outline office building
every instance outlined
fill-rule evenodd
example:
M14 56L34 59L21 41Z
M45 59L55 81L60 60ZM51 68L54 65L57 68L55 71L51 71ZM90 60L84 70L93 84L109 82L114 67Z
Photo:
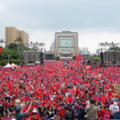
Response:
M29 36L27 32L26 34L26 32L22 30L18 30L17 28L13 27L6 27L5 30L5 38L6 46L7 46L11 43L17 43L17 44L19 43L15 42L16 38L20 37L22 39L23 43L27 45L28 43L29 45Z
M64 32L56 32L55 35L55 43L54 47L55 45L54 51L55 49L55 56L59 56L61 58L59 59L73 58L73 56L74 56L79 53L78 40L78 33L76 32L66 31L62 31Z
M55 42L51 43L50 50L52 52L54 52L54 43Z
M100 49L97 49L96 51L96 55L100 55Z
M80 53L83 55L89 55L90 53L88 49L89 48L84 47L80 49Z

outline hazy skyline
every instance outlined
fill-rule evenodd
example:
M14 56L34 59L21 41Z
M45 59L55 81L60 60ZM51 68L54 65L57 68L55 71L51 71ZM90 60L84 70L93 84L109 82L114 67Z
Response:
M95 51L98 47L98 43L103 42L119 42L120 44L120 17L119 13L120 9L120 0L58 0L23 0L0 0L0 39L5 39L5 27L9 26L13 26L21 30L25 30L29 35L29 40L33 42L45 42L47 50L49 49L51 44L54 40L54 36L55 32L65 31L69 31L78 32L79 36L79 48L83 47L87 47L88 48L90 52L95 53Z

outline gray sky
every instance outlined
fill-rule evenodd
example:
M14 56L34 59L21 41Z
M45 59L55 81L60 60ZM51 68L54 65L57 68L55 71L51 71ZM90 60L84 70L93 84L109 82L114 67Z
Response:
M29 35L30 39L30 41L37 42L35 41L41 42L45 42L47 50L49 49L50 45L54 40L54 36L55 32L68 30L78 32L79 36L79 47L88 47L88 48L93 54L98 47L98 43L103 42L120 42L120 0L0 0L0 39L3 38L5 39L5 27L8 26L14 26L19 29L21 30L25 30Z

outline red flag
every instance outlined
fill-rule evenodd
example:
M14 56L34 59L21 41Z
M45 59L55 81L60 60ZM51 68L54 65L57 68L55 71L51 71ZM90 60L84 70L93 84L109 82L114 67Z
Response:
M12 90L13 89L12 86L11 81L8 81L8 88Z
M8 88L12 90L13 90L13 88L9 75L8 77Z
M2 53L2 48L0 48L0 53Z
M29 97L25 97L24 100L25 101L29 99Z
M3 91L1 87L0 90L1 93Z
M36 118L39 119L40 119L40 115L38 114L36 114Z
M51 71L47 74L53 74L55 72Z
M38 106L36 105L32 105L32 108L38 108Z
M81 62L83 59L82 55L80 58Z

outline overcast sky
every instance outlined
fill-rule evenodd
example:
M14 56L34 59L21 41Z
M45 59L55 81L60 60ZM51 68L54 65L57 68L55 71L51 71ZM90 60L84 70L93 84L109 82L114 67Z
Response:
M41 42L45 42L47 50L49 50L49 48L54 39L55 32L63 31L70 30L68 31L78 32L79 36L79 48L86 47L90 50L91 53L95 52L98 47L98 43L105 42L120 42L120 0L0 0L0 39L3 38L5 39L5 27L8 26L14 26L19 29L21 30L25 30L29 35L30 41L37 42L35 41Z

